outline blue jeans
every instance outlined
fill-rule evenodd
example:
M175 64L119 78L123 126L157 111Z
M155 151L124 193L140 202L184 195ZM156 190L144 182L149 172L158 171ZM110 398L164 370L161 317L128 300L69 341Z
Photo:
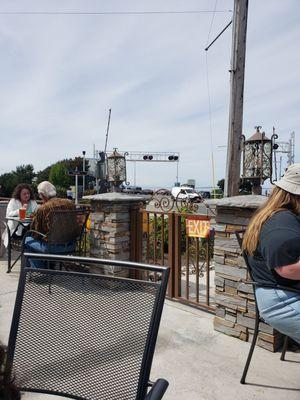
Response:
M47 254L47 253L52 254L66 254L75 251L76 246L76 242L71 242L67 244L49 244L45 242L40 241L32 237L28 236L25 240L25 251L27 252ZM28 259L30 268L47 268L47 262L42 260L34 259Z
M256 293L257 305L260 312L260 316L268 323L280 332L290 337L300 344L300 294L283 290L270 288L256 288Z

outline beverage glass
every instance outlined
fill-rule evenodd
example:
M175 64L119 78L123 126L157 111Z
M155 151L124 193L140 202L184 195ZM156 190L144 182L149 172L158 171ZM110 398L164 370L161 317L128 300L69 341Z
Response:
M20 208L19 211L19 215L20 219L25 219L26 215L26 209L24 208Z

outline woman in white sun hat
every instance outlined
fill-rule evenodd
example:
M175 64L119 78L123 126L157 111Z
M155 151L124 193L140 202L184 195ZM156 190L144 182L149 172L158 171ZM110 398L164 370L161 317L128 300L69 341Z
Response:
M263 284L279 284L287 287L300 288L300 163L290 165L283 177L278 181L266 203L257 211L251 220L243 239L243 250L246 254L251 268L254 280ZM290 337L300 344L300 294L291 291L257 286L255 291L257 303L261 315L266 322L271 324L274 328Z

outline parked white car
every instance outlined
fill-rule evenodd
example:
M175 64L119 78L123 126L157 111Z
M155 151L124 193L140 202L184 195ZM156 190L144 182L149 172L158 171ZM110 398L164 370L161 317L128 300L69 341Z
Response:
M200 202L202 199L201 195L193 188L192 188L188 186L182 186L178 187L173 187L171 191L172 195L175 199L183 200L187 199L194 202Z

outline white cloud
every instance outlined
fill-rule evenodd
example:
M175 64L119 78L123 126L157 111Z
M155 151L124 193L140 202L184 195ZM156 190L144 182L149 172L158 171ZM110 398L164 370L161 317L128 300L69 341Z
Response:
M179 174L181 181L194 177L200 186L211 185L211 153L206 72L205 48L212 15L205 13L189 15L85 15L0 15L0 49L1 53L0 78L0 118L1 154L0 174L24 163L33 163L37 171L62 158L79 155L84 148L91 157L93 143L99 150L104 146L108 109L112 107L112 115L109 146L125 150L158 151L179 151L181 155ZM299 53L297 49L300 30L297 19L300 7L298 1L252 0L249 5L245 92L244 131L246 137L252 133L254 124L262 124L268 134L275 125L281 140L288 140L290 131L296 131L296 155L300 150L297 135L299 131ZM208 52L208 58L216 180L224 177L226 149L216 147L227 143L231 33L229 28ZM1 1L0 10L51 11L115 11L212 9L214 3L209 0L166 0L162 3L157 0L111 0L107 2L75 0L27 0L25 8L23 0ZM137 183L159 186L171 186L176 176L176 165L139 163L137 167ZM230 13L215 14L210 40L227 24L231 17ZM218 0L218 9L233 9L233 0ZM133 181L133 167L129 165L129 179Z

